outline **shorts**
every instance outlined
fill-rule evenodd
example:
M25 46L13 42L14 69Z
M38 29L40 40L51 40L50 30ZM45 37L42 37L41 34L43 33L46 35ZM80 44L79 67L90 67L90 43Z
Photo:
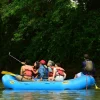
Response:
M56 76L55 79L55 81L63 81L64 79L64 77L62 76Z

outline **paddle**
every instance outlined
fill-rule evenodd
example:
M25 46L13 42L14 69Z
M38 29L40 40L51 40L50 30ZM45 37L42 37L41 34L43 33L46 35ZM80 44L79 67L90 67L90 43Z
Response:
M2 71L1 74L8 74L14 76L15 76L17 75L11 72L6 71Z
M22 77L22 76L14 74L14 73L6 71L2 71L1 74L6 74L14 76L18 79L16 80L22 81ZM34 79L33 79L29 80L31 79L28 80L24 79L23 81L34 81Z
M95 82L95 89L100 89L96 84ZM91 77L91 76L90 75L90 77Z
M95 89L100 89L96 84L95 85Z

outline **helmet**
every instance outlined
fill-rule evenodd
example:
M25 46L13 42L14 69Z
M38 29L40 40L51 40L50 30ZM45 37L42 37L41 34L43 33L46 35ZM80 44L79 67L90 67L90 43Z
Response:
M46 61L45 60L41 60L40 63L41 64L45 65L46 63Z

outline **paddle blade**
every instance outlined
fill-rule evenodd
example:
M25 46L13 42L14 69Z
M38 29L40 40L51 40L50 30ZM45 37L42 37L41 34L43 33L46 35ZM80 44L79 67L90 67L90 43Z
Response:
M96 84L95 85L95 89L100 89Z
M16 74L6 71L2 71L1 74L8 74L14 76L16 76Z

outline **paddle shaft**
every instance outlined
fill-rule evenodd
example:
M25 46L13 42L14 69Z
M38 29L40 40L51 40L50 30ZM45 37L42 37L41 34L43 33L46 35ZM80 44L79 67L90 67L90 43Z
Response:
M10 53L9 51L9 56L16 60L17 61L21 63L22 63L22 62L10 54Z
M87 80L88 82L87 76L86 74L86 89L87 91L88 83Z

